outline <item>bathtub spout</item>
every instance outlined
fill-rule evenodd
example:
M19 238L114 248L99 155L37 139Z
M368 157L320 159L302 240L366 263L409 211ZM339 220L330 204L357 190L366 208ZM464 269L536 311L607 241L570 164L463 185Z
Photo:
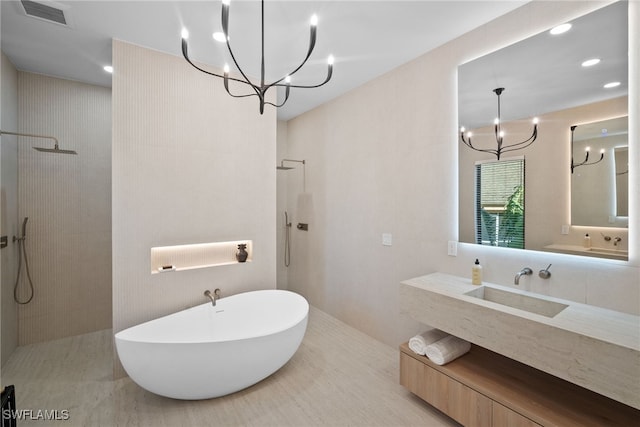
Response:
M216 288L212 294L210 290L206 290L204 293L204 295L208 297L210 299L213 306L216 306L216 302L220 297L220 289L218 288Z

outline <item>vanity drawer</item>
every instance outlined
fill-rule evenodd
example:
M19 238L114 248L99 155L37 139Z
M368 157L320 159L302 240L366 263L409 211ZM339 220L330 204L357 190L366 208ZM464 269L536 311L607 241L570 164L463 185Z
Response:
M492 400L446 375L401 352L400 373L400 383L413 393L458 422L467 426L491 426L492 412Z

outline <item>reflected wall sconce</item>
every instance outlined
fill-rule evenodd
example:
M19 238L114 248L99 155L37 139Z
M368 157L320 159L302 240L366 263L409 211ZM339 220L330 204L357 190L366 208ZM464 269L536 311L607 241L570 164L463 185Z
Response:
M505 88L497 88L492 91L497 94L497 117L494 122L494 129L497 146L495 149L482 149L474 147L471 140L472 133L467 131L465 139L465 127L460 127L460 133L461 141L470 148L476 151L490 153L496 155L498 161L503 153L504 153L523 149L531 145L537 138L537 130L538 118L534 118L533 121L534 126L531 136L525 140L517 143L508 144L504 144L504 132L501 128L501 118L500 97Z
M299 66L286 75L270 83L265 82L264 37L264 0L261 1L261 53L261 67L260 84L254 83L249 79L236 60L229 41L228 24L229 18L230 0L222 0L222 12L221 17L223 34L222 39L226 44L231 58L242 78L234 78L229 76L229 66L225 64L223 75L204 70L193 63L189 57L187 42L189 35L187 29L182 30L182 55L188 63L201 72L224 79L224 86L226 91L230 96L238 98L258 96L260 113L263 114L265 103L280 108L288 100L291 88L302 88L306 89L319 87L327 83L332 76L334 58L331 54L328 58L328 72L324 81L314 85L297 85L291 84L291 77L304 66L314 50L316 41L317 21L317 15L312 15L310 23L310 37L309 46L305 58ZM285 87L285 98L279 105L265 101L266 92L273 87ZM243 94L232 94L229 88L229 81L237 82L249 87L253 93Z
M570 127L571 131L571 166L570 164L572 174L574 173L574 169L580 166L585 166L597 164L603 160L605 150L603 149L600 150L600 158L596 161L588 163L590 151L590 147L585 147L585 159L580 163L575 163L573 158L574 138L574 132L578 125L574 125Z

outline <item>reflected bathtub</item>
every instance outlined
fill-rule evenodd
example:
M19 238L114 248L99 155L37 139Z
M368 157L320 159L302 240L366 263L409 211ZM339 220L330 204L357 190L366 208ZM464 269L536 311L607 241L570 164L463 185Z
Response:
M177 399L193 400L213 398L233 393L253 385L277 371L295 354L305 334L308 319L309 305L303 297L293 292L281 290L260 290L235 295L217 300L215 308L210 302L135 326L119 332L115 336L116 347L121 363L131 379L141 387L156 394Z

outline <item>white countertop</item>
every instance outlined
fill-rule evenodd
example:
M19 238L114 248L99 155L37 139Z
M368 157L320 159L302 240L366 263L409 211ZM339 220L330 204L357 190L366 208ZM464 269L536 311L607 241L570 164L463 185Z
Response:
M489 283L473 286L470 279L442 273L435 273L403 281L400 287L400 309L416 320L561 378L619 401L640 410L640 316L633 315ZM480 286L567 305L561 312L551 317L464 294L481 288Z

